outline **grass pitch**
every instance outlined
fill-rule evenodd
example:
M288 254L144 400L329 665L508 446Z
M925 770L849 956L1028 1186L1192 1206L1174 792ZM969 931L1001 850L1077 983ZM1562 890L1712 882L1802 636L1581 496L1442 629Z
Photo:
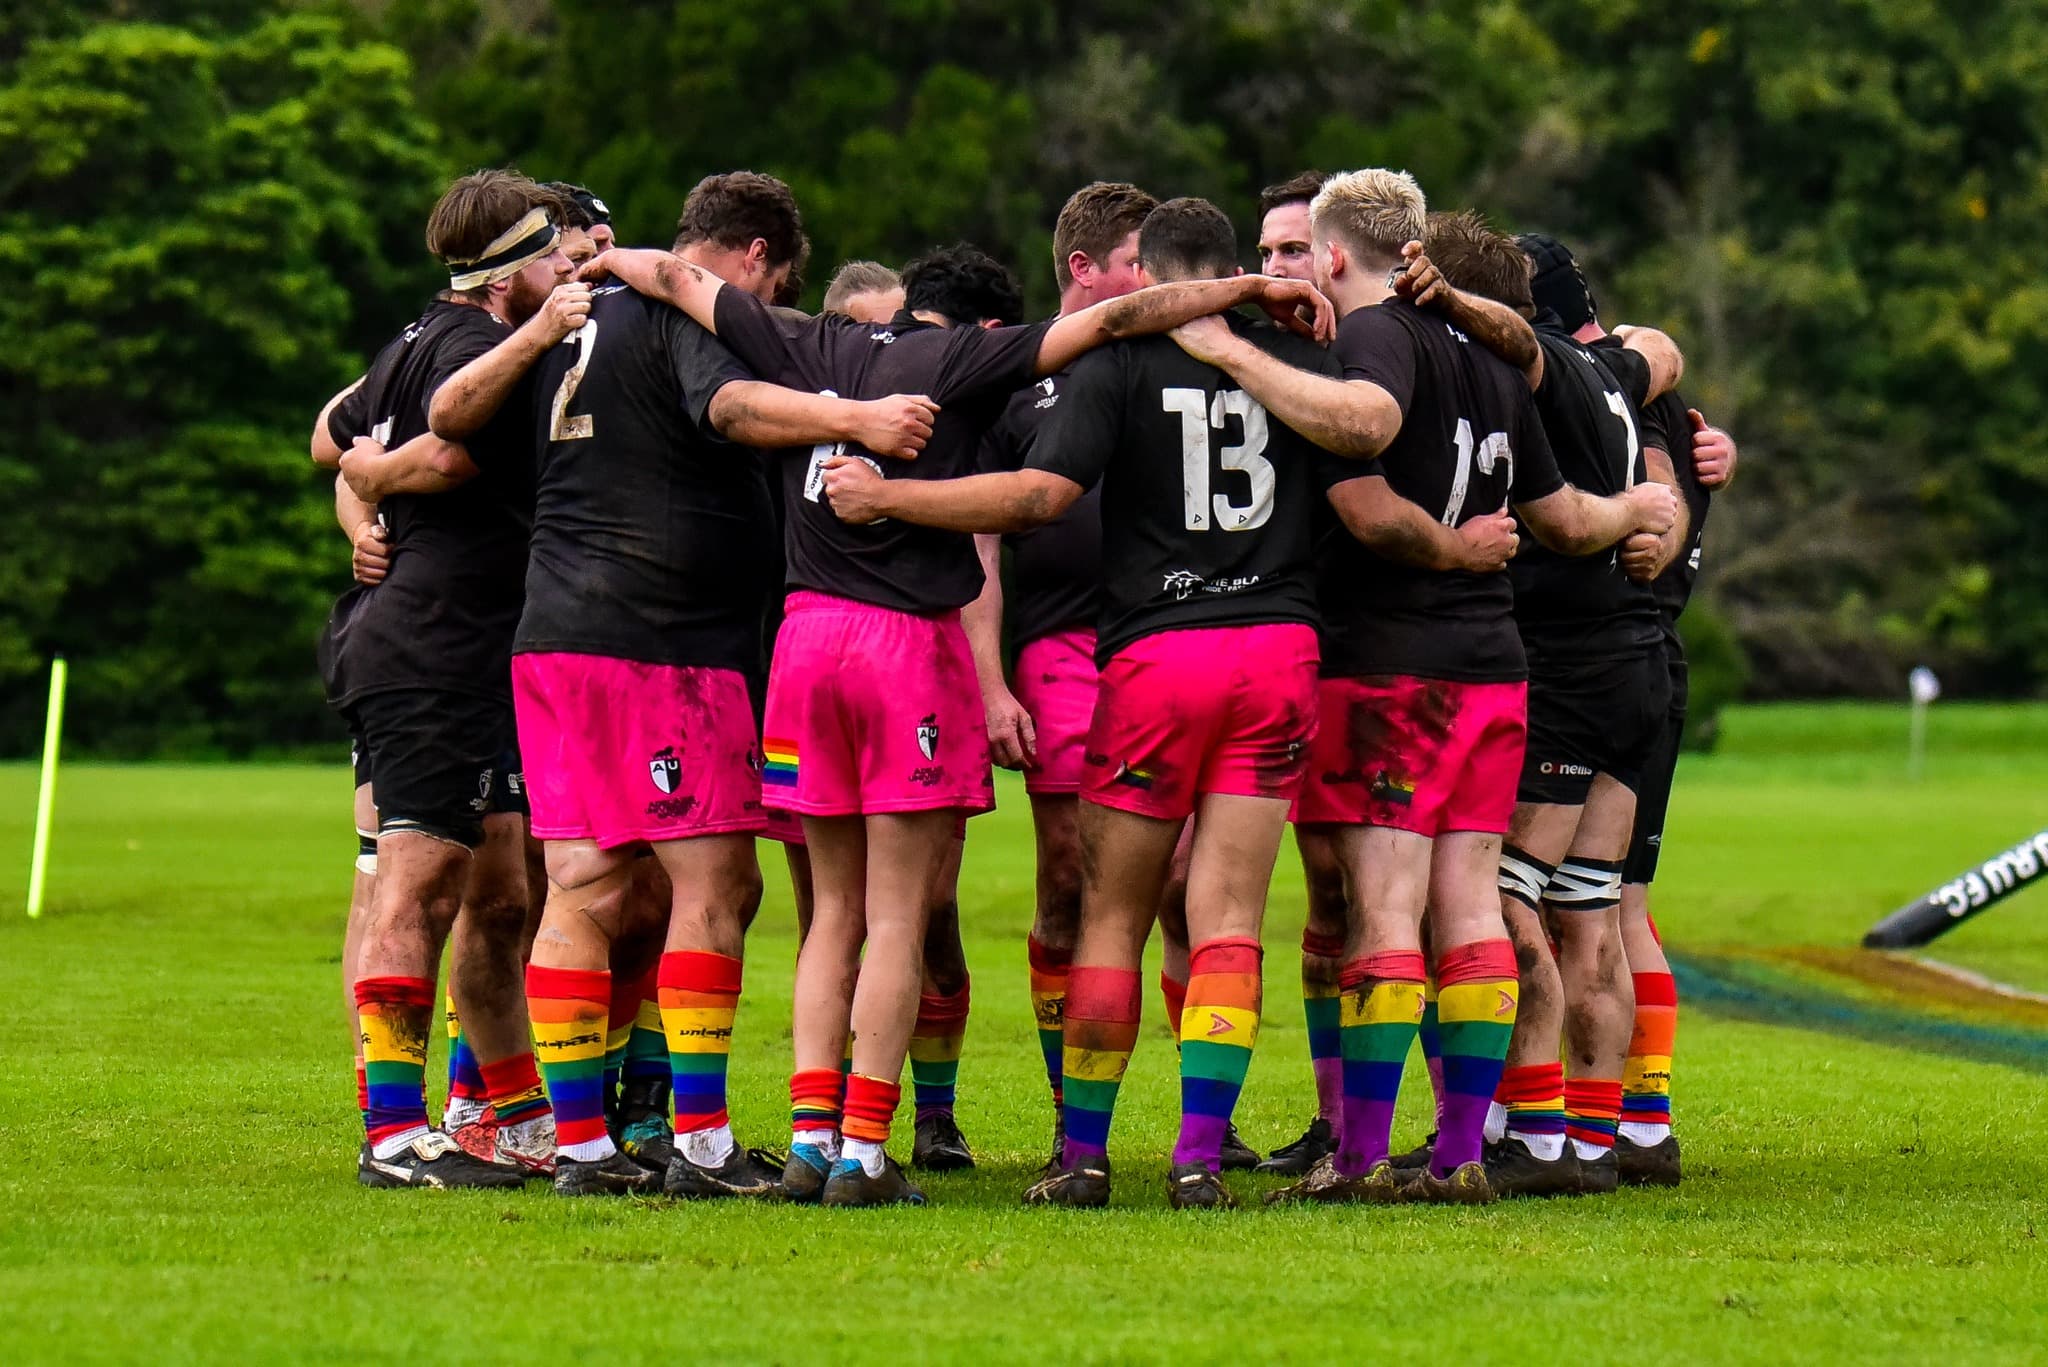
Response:
M1174 1115L1173 1057L1155 992L1113 1136L1118 1200L1109 1213L1023 1211L1015 1199L1044 1151L1050 1116L1025 993L1032 850L1020 791L972 828L962 900L976 999L961 1075L961 1121L983 1162L978 1173L927 1179L930 1209L871 1212L561 1200L547 1194L363 1192L352 1181L357 1128L336 967L352 849L346 771L334 768L73 767L63 776L50 907L40 924L0 913L0 1143L0 1355L8 1360L851 1361L919 1360L1324 1361L1386 1356L1461 1361L2040 1361L2048 1335L2048 1264L2039 1234L2048 1179L2048 1107L2041 1070L1681 1009L1675 1107L1690 1174L1684 1188L1587 1202L1439 1208L1169 1214L1160 1191ZM1927 778L1906 782L1902 711L1779 707L1730 714L1722 752L1682 767L1656 914L1676 952L1782 963L1778 992L1870 1004L1884 989L1829 977L1821 950L1846 948L1882 914L2048 819L2048 709L1937 709ZM783 1145L793 927L777 859L769 859L770 901L753 938L731 1079L742 1141ZM1291 1140L1313 1107L1295 976L1300 877L1285 852L1270 915L1265 1031L1238 1116L1255 1145ZM2048 893L2034 890L1940 941L1936 956L2021 986L2048 990ZM24 886L35 774L0 767L0 889ZM1419 1137L1426 1086L1411 1086L1396 1144ZM1232 1179L1251 1198L1267 1179Z

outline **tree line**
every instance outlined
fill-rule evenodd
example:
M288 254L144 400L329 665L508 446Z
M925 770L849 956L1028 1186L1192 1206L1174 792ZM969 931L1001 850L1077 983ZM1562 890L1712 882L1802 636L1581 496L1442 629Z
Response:
M1681 7L1631 0L1265 0L1094 0L670 0L626 6L587 0L264 3L254 0L7 2L0 16L0 362L9 408L0 450L0 754L33 753L50 655L73 660L73 746L105 755L278 753L332 744L310 646L348 567L326 484L303 458L310 417L435 288L420 229L442 180L470 166L506 164L591 186L612 205L623 241L665 244L687 188L707 171L752 166L791 182L814 240L808 303L840 259L900 260L938 243L970 239L1016 266L1034 309L1051 309L1050 221L1070 190L1097 177L1212 198L1235 216L1249 252L1257 189L1306 167L1402 166L1417 174L1435 207L1481 207L1503 226L1551 231L1578 248L1609 320L1656 323L1687 347L1686 397L1741 440L1744 470L1714 512L1702 590L1686 622L1708 697L1895 693L1911 663L1934 662L1958 692L2037 695L2048 678L2048 444L2040 419L2048 346L2048 175L2043 174L2048 2L2016 0L1953 8L1926 0L1707 0Z

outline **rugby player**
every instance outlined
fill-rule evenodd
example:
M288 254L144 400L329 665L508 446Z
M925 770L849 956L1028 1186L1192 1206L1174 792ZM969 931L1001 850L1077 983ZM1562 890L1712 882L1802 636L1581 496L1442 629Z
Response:
M1064 1015L1064 1164L1026 1191L1026 1202L1089 1206L1107 1202L1110 1178L1105 1147L1116 1093L1133 1047L1140 1013L1138 967L1183 826L1195 814L1187 899L1192 971L1180 1024L1183 1118L1167 1189L1175 1208L1235 1205L1220 1177L1220 1148L1257 1034L1260 986L1258 933L1268 884L1312 729L1316 645L1310 565L1310 446L1217 372L1165 338L1128 341L1078 360L1021 470L942 482L882 480L860 463L836 461L825 477L835 509L848 520L899 519L962 530L1015 531L1050 522L1102 484L1103 596L1095 661L1102 674L1083 763L1081 822L1083 909ZM1235 238L1226 215L1205 200L1181 199L1158 206L1140 227L1139 261L1148 281L1220 281L1237 274ZM1257 345L1310 366L1328 363L1314 344L1234 319L1225 326Z
M824 312L842 315L861 323L886 324L903 306L903 288L899 274L887 266L871 260L852 260L842 264L828 283L822 306Z
M364 740L378 811L378 874L357 952L355 995L367 1080L366 1131L358 1179L368 1186L504 1186L552 1167L554 1125L534 1067L517 967L525 918L524 821L510 781L517 770L507 658L524 575L528 482L516 459L519 440L501 427L482 431L460 448L433 441L427 407L444 379L537 315L564 329L574 318L576 288L559 304L549 294L571 274L552 217L556 196L514 172L486 171L463 177L444 194L428 223L427 244L450 269L450 287L376 359L362 383L333 406L323 426L353 493L376 506L389 531L389 568L379 586L338 603L325 643L330 699ZM422 1084L439 955L452 927L458 933L451 982L499 1124L494 1151L511 1162L480 1162L426 1122Z
M1675 987L1649 907L1648 892L1657 870L1676 759L1684 738L1689 678L1677 621L1687 604L1701 564L1703 535L1713 493L1730 479L1739 454L1728 434L1712 427L1673 390L1657 398L1644 412L1646 453L1657 476L1658 448L1664 449L1684 502L1672 535L1632 537L1622 548L1622 566L1633 577L1650 583L1656 603L1671 697L1651 759L1643 774L1621 890L1621 934L1636 999L1615 1147L1618 1181L1633 1185L1677 1185L1682 1177L1680 1148L1671 1127L1670 1082L1677 1010ZM1534 303L1554 313L1576 339L1603 354L1622 343L1599 324L1596 300L1576 262L1559 259L1532 281Z
M562 248L572 264L579 267L586 261L613 244L610 209L603 200L587 189L567 182L549 182L545 187L561 197Z
M916 1004L929 893L960 813L986 810L992 802L985 718L958 609L979 594L983 574L969 536L894 523L872 526L844 523L824 500L826 466L870 458L827 445L783 466L789 516L789 611L778 640L768 705L767 800L802 814L815 877L815 918L797 964L792 1153L784 1184L791 1197L853 1206L924 1199L884 1152ZM978 252L961 247L929 256L905 272L906 311L881 328L828 317L792 325L698 268L660 253L610 252L587 270L613 269L637 288L672 301L712 328L746 364L791 386L846 394L921 391L941 406L930 443L918 462L890 468L890 484L923 485L970 472L982 437L1011 393L1098 345L1255 300L1289 317L1302 303L1323 303L1310 286L1258 277L1166 284L1030 327L985 326L1022 305L1009 273ZM850 1022L854 1060L840 1111L838 1067Z
M1516 973L1495 890L1501 832L1507 827L1524 731L1524 670L1504 568L1517 540L1504 510L1513 502L1539 537L1570 553L1589 553L1670 518L1668 492L1649 489L1629 499L1595 499L1562 483L1520 372L1471 341L1454 323L1474 318L1500 331L1508 320L1433 286L1427 261L1402 261L1425 227L1423 194L1407 175L1365 170L1331 178L1313 202L1311 236L1319 283L1342 317L1334 350L1343 381L1278 371L1266 359L1203 347L1199 353L1229 370L1282 421L1364 399L1393 427L1375 462L1323 461L1328 498L1343 524L1322 537L1316 564L1324 633L1317 733L1296 826L1334 851L1354 917L1341 952L1341 1143L1272 1200L1398 1200L1408 1193L1387 1160L1389 1132L1402 1069L1423 1013L1426 909L1446 1011L1448 1091L1436 1165L1413 1186L1423 1200L1490 1200L1480 1162L1482 1130L1515 1014ZM1395 293L1393 271L1403 289L1453 315L1438 318ZM1535 339L1524 334L1510 354L1528 356Z
M1485 1164L1487 1183L1500 1196L1611 1192L1618 1178L1613 1146L1634 1007L1617 914L1622 862L1633 829L1636 787L1652 756L1669 696L1653 597L1622 570L1619 555L1571 560L1536 546L1514 561L1515 613L1529 662L1529 730L1513 818L1500 862L1501 901L1521 967L1521 1003L1498 1106L1488 1122L1503 1128ZM1561 471L1576 486L1605 495L1629 491L1649 480L1639 407L1676 385L1683 359L1667 337L1648 329L1630 330L1623 346L1595 353L1534 303L1529 278L1570 258L1549 238L1520 238L1521 256L1504 252L1492 231L1468 216L1444 216L1431 225L1430 254L1447 279L1531 316L1544 350L1535 399ZM1558 1061L1561 1040L1568 1046L1569 1078Z

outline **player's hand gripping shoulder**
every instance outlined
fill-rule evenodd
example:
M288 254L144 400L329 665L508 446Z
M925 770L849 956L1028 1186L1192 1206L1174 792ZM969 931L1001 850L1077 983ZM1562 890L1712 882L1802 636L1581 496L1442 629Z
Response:
M1334 340L1338 320L1333 303L1311 283L1284 277L1258 276L1260 291L1257 298L1262 309L1282 326L1321 345L1327 345Z
M1452 325L1523 373L1532 391L1540 385L1544 366L1543 352L1531 325L1509 306L1453 288L1427 256L1420 242L1411 241L1403 246L1404 266L1388 281L1395 293L1417 306L1441 313Z
M533 328L542 350L553 346L582 327L589 317L592 300L591 286L579 281L570 281L555 287L543 305L524 326Z
M883 398L856 402L858 408L851 439L873 454L907 460L915 459L931 438L939 406L926 395L894 395Z

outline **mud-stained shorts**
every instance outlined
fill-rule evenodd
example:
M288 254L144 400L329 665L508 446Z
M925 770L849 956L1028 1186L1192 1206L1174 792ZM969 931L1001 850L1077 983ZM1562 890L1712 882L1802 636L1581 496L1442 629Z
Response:
M1309 768L1294 815L1297 824L1366 825L1404 830L1432 838L1449 832L1505 833L1513 813L1527 727L1527 685L1522 682L1464 682L1400 675L1323 679L1318 688L1319 720Z

